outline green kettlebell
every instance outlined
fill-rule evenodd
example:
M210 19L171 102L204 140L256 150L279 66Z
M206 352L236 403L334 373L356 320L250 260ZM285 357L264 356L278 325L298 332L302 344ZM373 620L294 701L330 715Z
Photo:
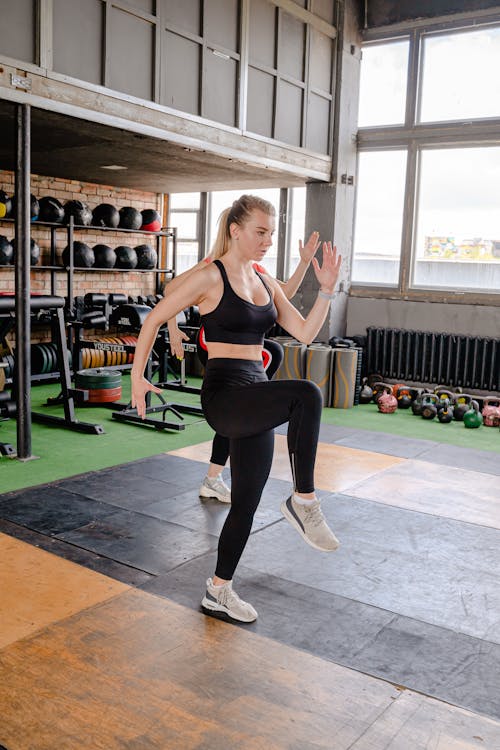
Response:
M470 409L464 414L463 420L465 428L476 428L480 427L483 423L483 418L479 410L479 406L477 401L472 400L470 405Z

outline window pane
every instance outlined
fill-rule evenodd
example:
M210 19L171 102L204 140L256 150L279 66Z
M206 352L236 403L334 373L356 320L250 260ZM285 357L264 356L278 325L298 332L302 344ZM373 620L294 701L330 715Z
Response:
M184 212L180 212L170 211L170 221L169 219L170 226L177 228L177 237L181 239L197 239L198 235L198 213Z
M198 261L198 242L177 242L177 266L176 271L177 275L193 267Z
M392 151L388 152L361 152L358 158L358 178L352 279L354 283L386 285L398 285L399 275L406 164L406 151Z
M211 207L209 221L210 230L209 235L209 247L211 248L216 238L218 227L218 220L221 213L245 192L239 189L238 191L219 191L211 193ZM249 189L246 193L258 196L268 201L274 206L276 213L276 224L279 213L279 205L280 193L279 189L270 188L272 189ZM275 232L273 245L269 249L264 259L261 263L272 276L276 275L277 257L277 243L276 241L277 233Z
M175 194L171 194L169 198L170 203L169 204L171 209L178 209L182 208L191 209L198 209L200 204L200 193L179 193Z
M360 95L358 121L359 127L404 123L405 117L407 73L409 44L408 39L389 43L368 45L363 47L362 54L360 82Z
M467 290L474 289L500 291L500 147L428 150L421 153L416 243L414 254L413 285L418 286Z
M421 117L421 122L500 116L500 80L496 72L500 66L500 27L429 37L424 39Z
M290 228L290 256L288 266L288 272L287 276L290 276L294 271L300 259L299 248L299 240L305 241L304 233L305 225L306 191L306 187L292 188L292 212Z

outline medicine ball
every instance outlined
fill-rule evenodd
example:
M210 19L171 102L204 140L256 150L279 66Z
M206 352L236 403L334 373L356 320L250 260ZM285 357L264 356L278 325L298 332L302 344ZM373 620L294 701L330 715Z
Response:
M74 260L74 266L76 267L89 268L94 266L95 261L94 252L90 246L83 242L77 241L73 242ZM64 249L62 255L63 264L68 267L70 260L69 255L69 244Z
M120 208L119 215L120 218L119 223L120 228L137 230L141 228L143 221L142 217L141 212L130 206Z
M51 196L43 196L39 202L39 208L38 221L54 223L62 223L64 218L64 209L59 200Z
M68 224L72 215L75 225L90 226L92 219L92 213L87 204L77 200L71 200L66 203L64 207L64 222Z
M39 203L36 197L32 194L30 194L30 215L31 221L37 220L39 213ZM14 216L16 212L16 208L17 204L16 200L16 196L14 195L11 200L12 204L12 215Z
M116 254L113 248L105 244L96 244L93 249L95 258L95 267L102 268L114 268L116 261Z
M145 244L142 244L135 247L135 250L137 254L138 262L137 267L141 269L152 269L156 267L157 263L157 253L155 249L149 245Z
M150 209L146 209L141 212L142 218L142 222L141 229L148 231L152 231L156 232L161 230L161 218L159 213L155 210Z
M2 266L11 264L13 260L13 248L11 242L4 236L0 234L0 264Z
M32 238L30 238L30 264L33 266L37 265L40 259L41 252L38 243ZM17 242L15 237L12 242L13 252L14 253L13 258L15 261L17 246Z
M92 211L92 225L113 228L118 227L120 218L119 213L115 206L105 203L101 203Z
M133 247L122 245L115 248L116 258L116 267L126 269L133 269L137 267L138 260L136 251Z
M4 191L0 189L0 219L5 218L9 218L12 210L12 201ZM142 222L142 217L140 217L140 218Z

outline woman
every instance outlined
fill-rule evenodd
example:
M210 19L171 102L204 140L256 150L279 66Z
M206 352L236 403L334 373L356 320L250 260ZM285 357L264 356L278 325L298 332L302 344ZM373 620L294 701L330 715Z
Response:
M229 439L217 434L213 438L210 461L207 473L199 489L199 496L203 498L213 498L225 503L231 503L231 493L222 476L222 471L229 456ZM305 245L299 239L299 250L300 260L294 272L286 282L278 281L288 300L295 295L320 244L318 232L313 232ZM210 254L192 268L177 276L169 283L165 293L169 293L194 272L204 267L209 263L223 256L228 251L228 239L226 235L227 218L230 207L220 215L218 234ZM282 362L283 352L281 345L275 341L265 338L262 354L266 377L271 380ZM180 330L176 318L168 321L169 340L172 353L180 360L184 355L182 342L189 340L189 336ZM198 337L198 356L205 367L208 356L203 327ZM261 274L267 274L266 268L255 262L253 268Z
M231 506L219 539L217 564L214 576L208 579L202 607L206 613L226 616L241 622L253 622L258 613L232 589L232 578L251 531L252 521L271 467L274 444L274 427L289 421L288 444L294 486L291 496L280 505L284 516L311 546L324 551L334 551L339 543L326 523L314 491L314 467L322 406L321 391L310 381L268 381L264 372L261 353L264 334L276 321L299 341L308 344L314 339L326 318L340 269L341 258L329 242L324 242L322 266L314 257L312 263L320 287L316 301L305 320L290 303L276 281L255 271L252 264L262 259L272 243L275 223L273 206L260 198L244 195L233 203L227 215L225 230L227 250L221 258L192 274L153 309L146 319L138 339L132 372L132 403L141 417L145 416L145 397L148 391L162 392L143 377L144 369L160 326L190 304L198 304L209 354L201 395L206 420L215 431L230 440L232 491Z

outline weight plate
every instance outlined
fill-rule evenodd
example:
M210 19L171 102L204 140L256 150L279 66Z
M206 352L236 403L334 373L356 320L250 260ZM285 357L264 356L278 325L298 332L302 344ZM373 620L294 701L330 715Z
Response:
M122 395L122 390L121 386L115 388L105 389L89 389L88 394L88 401L91 403L97 403L112 402L119 401Z
M77 387L87 389L91 388L106 389L117 387L121 384L121 373L117 371L111 371L103 369L88 369L86 370L77 372L75 380Z
M41 374L43 370L44 362L44 357L41 349L39 344L33 344L31 347L31 370L32 374Z

